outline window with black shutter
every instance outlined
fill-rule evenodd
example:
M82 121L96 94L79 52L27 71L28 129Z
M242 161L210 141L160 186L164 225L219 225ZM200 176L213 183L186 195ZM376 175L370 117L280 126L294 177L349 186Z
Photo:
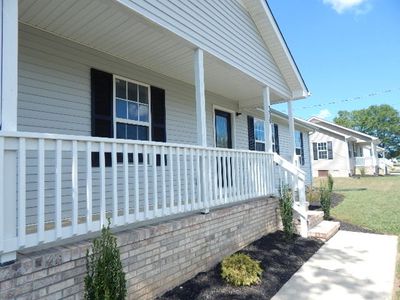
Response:
M297 156L299 156L301 165L304 165L304 148L303 133L299 131L296 130L295 133L295 151Z
M92 118L92 136L138 140L151 140L161 142L166 142L166 136L165 115L166 111L165 106L165 90L132 80L94 69L91 69ZM99 166L99 152L92 152L92 164L95 168ZM106 166L111 166L111 153L106 152L105 155L105 162ZM123 160L122 153L117 153L117 162L122 164ZM128 163L133 163L133 153L128 153ZM142 153L138 153L138 159L139 163L143 163L143 157ZM160 165L161 159L158 154L156 164Z

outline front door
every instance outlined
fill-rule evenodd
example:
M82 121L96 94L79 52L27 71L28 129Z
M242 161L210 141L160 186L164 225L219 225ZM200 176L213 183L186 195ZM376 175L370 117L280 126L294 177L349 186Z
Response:
M231 114L227 112L219 110L215 110L215 131L216 147L223 148L232 148L232 140L231 119Z
M216 147L221 148L232 148L232 137L231 114L227 112L219 110L215 110L215 129ZM228 177L228 173L230 169L231 180L231 184L227 183L229 187L232 183L232 168L231 159L222 155L220 158L217 158L217 172L222 174L220 174L222 181L220 184L218 176L218 187L226 187L226 182L229 182ZM225 167L228 170L224 170Z

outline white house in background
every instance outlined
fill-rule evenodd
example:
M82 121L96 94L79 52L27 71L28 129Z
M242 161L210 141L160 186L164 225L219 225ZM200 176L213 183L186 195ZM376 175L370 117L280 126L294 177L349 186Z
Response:
M377 145L381 142L378 138L338 125L316 117L313 117L308 120L315 125L317 129L310 137L312 145L312 161L313 177L327 176L329 173L337 177L345 177L363 173L367 175L388 174L389 161L384 158L384 149Z
M309 137L312 127L299 120L295 122L292 113L292 100L306 98L309 93L265 0L217 1L158 1L156 5L150 0L78 0L58 1L2 0L1 55L0 208L0 264L15 260L17 251L61 242L72 237L85 237L87 233L99 231L109 216L113 227L125 226L186 213L211 210L217 206L277 194L278 183L289 184L297 192L294 207L301 217L302 235L307 236L305 182L310 180ZM277 112L270 116L270 104L288 102L289 117ZM300 168L294 163L299 155ZM277 131L279 139L271 138Z

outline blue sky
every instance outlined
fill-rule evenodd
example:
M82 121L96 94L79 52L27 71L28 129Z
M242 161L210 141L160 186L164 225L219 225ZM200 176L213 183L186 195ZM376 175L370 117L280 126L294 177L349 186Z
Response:
M267 0L310 91L312 96L304 100L294 101L294 112L296 116L306 119L314 115L321 115L330 120L334 118L339 110L351 110L365 108L374 104L389 104L400 111L400 0ZM287 112L287 105L274 105L276 109ZM342 102L343 100L357 97L362 97L358 100Z

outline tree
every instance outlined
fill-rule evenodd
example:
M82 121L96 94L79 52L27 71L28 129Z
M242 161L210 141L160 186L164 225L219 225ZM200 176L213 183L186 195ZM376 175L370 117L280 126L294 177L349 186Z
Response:
M381 142L380 146L384 147L387 151L387 156L390 158L400 155L400 113L390 105L382 104L384 105L373 105L365 109L350 111L339 111L337 117L334 118L334 122L339 125L359 131L379 138Z

